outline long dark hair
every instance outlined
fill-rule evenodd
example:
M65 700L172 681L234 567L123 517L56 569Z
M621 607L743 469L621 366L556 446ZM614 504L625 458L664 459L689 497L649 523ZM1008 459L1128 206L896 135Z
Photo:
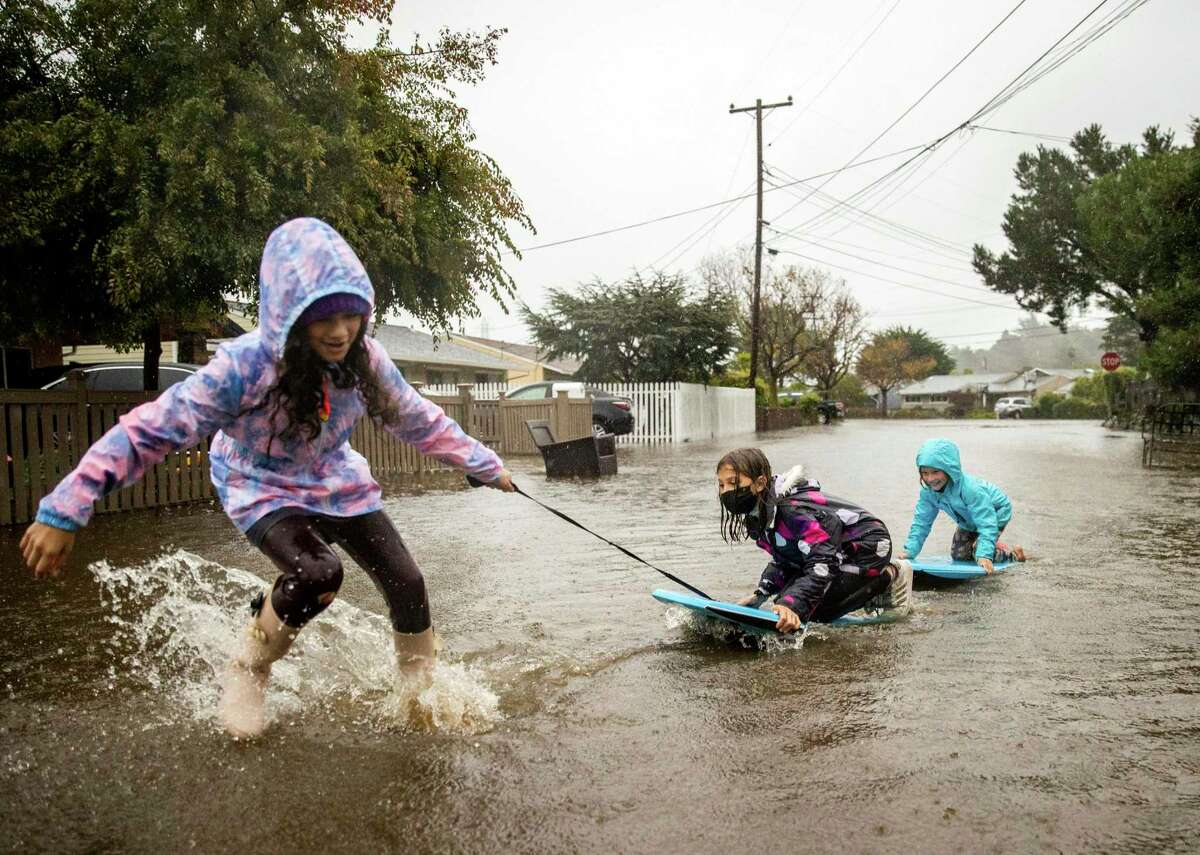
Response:
M320 435L323 423L320 419L324 375L330 372L334 387L341 389L357 388L371 418L384 424L393 424L399 421L399 409L387 396L370 365L369 356L364 341L368 325L365 319L343 362L333 371L308 343L306 327L296 323L289 332L278 368L278 379L257 408L270 407L272 425L281 408L286 414L288 423L281 431L273 431L267 450L268 457L276 436L286 442L302 435L310 443Z
M744 475L750 478L752 482L763 476L767 478L768 486L757 494L757 503L754 511L747 515L732 514L719 502L721 513L721 536L728 543L734 543L757 536L747 527L747 520L752 516L757 520L764 519L770 488L772 473L770 462L759 448L742 448L729 452L721 458L716 467L718 472L725 466L731 467L739 477Z

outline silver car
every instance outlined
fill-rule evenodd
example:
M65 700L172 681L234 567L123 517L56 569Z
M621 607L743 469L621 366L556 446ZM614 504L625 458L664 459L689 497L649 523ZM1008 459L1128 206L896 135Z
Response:
M1029 398L1023 397L1012 397L1008 398L1002 398L997 401L994 407L995 414L998 419L1009 418L1019 419L1023 417L1023 412L1032 408L1032 404Z

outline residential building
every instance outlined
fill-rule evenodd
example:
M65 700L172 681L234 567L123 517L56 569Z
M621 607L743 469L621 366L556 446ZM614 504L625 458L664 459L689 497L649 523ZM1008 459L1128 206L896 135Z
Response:
M507 382L511 364L454 341L435 339L432 335L403 326L386 324L374 324L370 333L385 349L390 357L409 381L433 385L467 383L478 384Z
M1023 371L985 374L934 375L900 389L901 407L905 409L920 408L942 410L949 408L949 394L959 392L967 392L977 395L979 408L989 408L1002 397L1024 396L1034 399L1039 394L1050 392L1067 394L1075 380L1094 373L1094 369L1056 369L1030 368Z
M574 377L581 364L579 360L563 358L551 360L535 345L523 344L476 336L453 334L449 340L509 364L507 380L510 384L517 384L570 379Z

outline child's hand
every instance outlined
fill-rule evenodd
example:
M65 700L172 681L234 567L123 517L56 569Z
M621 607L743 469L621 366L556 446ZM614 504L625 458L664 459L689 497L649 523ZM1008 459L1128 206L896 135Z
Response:
M801 625L801 621L796 613L787 607L777 604L772 604L771 608L779 617L775 628L782 633L790 633L799 629Z
M992 560L981 557L977 559L976 563L985 570L985 573L990 575L994 573L994 566Z
M895 553L893 557L897 559L906 559L910 557L905 549L901 548Z
M51 526L35 522L27 530L22 538L20 545L25 562L37 578L45 576L57 577L67 557L73 548L76 533Z
M506 470L502 470L499 476L494 480L490 482L486 482L486 486L506 492L514 492L516 488L511 479L511 474Z

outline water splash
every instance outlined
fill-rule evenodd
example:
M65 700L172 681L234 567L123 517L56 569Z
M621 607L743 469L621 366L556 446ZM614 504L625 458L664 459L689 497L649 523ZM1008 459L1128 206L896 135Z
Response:
M687 633L711 638L726 644L773 653L792 652L802 650L806 637L820 637L806 628L804 632L787 635L753 635L742 630L730 622L707 616L693 610L671 607L665 613L665 622L669 630L682 630Z
M248 602L268 584L251 573L212 562L178 549L135 567L115 567L103 560L88 566L98 583L116 633L109 643L114 657L113 679L147 689L167 701L160 714L167 720L181 716L215 724L220 676L240 641L248 616ZM386 618L339 600L301 633L289 654L273 666L266 699L268 716L277 721L291 716L301 720L316 707L370 727L476 734L490 729L501 717L497 695L487 686L483 670L452 661L439 660L428 683L417 687L398 681L392 650L392 629Z

